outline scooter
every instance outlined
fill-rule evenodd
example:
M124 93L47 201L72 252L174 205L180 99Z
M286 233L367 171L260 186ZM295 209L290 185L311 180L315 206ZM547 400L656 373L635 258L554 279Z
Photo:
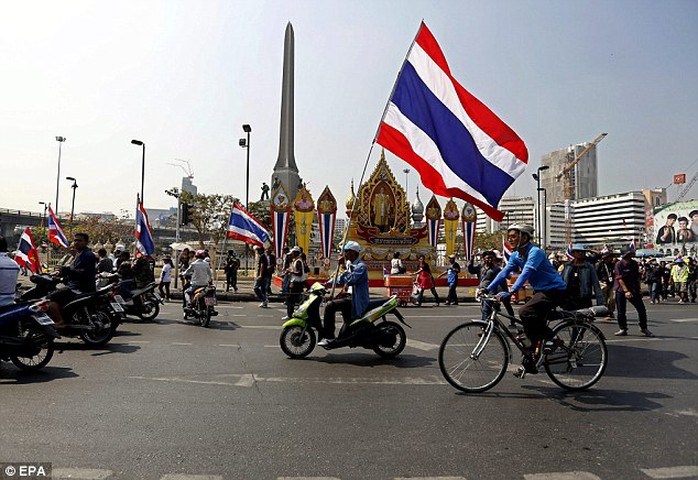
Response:
M109 285L94 292L79 294L66 304L60 306L65 325L61 332L62 336L79 337L87 344L93 346L100 346L106 344L114 335L123 315L123 307L114 299L115 293L115 285ZM20 301L28 301L51 296L57 289L57 285L62 282L62 278L44 274L31 275L30 281L36 285L25 292L20 296Z
M120 303L124 310L126 315L134 316L144 321L152 321L160 314L160 304L164 305L164 301L159 294L155 291L157 284L153 282L142 288L129 291L131 296L127 300L120 293L121 288L118 275L114 273L106 273L104 272L97 275L97 286L113 284L119 285L115 292L115 299Z
M203 327L207 327L209 325L211 317L218 315L214 308L217 303L216 294L216 288L213 284L207 286L198 288L192 293L191 300L191 306L184 307L184 317L185 321L189 316L195 317L196 323Z
M60 338L53 326L54 322L45 313L48 302L44 301L11 305L0 308L0 361L10 361L20 369L28 371L37 371L49 363L54 353L54 339Z
M401 323L410 328L397 308L400 302L399 297L395 295L386 300L374 300L369 303L368 310L363 316L342 327L339 337L323 348L330 350L346 347L353 348L359 347L372 350L382 357L387 358L394 358L402 352L406 344L407 337L405 331L400 324L385 319L387 314L393 314ZM322 330L322 322L319 311L323 299L326 293L326 287L320 283L314 283L310 289L308 297L294 312L291 318L282 325L283 330L280 336L280 347L285 354L292 358L303 358L309 355L316 346L317 338L316 331Z

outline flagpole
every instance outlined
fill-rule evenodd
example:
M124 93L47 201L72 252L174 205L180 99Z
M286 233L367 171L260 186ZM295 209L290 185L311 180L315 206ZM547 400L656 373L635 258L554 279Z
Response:
M408 58L424 25L423 18L416 34L414 37L406 54L387 100L370 147L362 172L357 189L357 193L361 189L372 151L380 131L380 129L388 109L389 105L408 59ZM342 245L346 244L348 238L352 217L354 213L359 196L355 194L351 210L343 237L342 241ZM334 298L334 294L336 286L336 280L339 273L339 263L338 261L334 274L334 280L332 285L332 289L330 293L330 299Z

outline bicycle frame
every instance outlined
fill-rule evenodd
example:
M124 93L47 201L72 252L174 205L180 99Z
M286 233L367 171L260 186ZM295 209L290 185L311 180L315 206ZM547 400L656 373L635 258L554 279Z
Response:
M491 307L491 312L485 329L485 333L473 350L470 357L476 360L489 341L493 330L496 328L511 342L506 342L508 355L511 360L511 349L509 343L513 343L523 354L527 348L524 346L499 318L500 315L517 324L522 324L518 318L500 312L500 303L494 299L486 298L482 298L482 301L489 302Z

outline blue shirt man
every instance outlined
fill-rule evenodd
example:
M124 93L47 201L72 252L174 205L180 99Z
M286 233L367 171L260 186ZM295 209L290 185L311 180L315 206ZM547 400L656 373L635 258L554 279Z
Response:
M356 241L349 241L343 248L343 252L337 261L342 265L346 258L346 270L340 274L334 282L338 285L345 285L351 287L351 297L336 298L327 303L324 314L322 340L317 344L326 348L335 337L335 315L337 311L341 312L345 327L353 319L360 318L365 312L369 303L369 283L367 267L359 257L361 246Z

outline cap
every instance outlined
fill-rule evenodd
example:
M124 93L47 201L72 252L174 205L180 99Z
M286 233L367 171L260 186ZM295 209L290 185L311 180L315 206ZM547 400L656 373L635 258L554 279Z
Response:
M195 253L195 257L200 258L204 258L205 256L205 251L203 250L197 250Z
M295 247L291 248L290 253L301 253L301 250L299 246L293 246Z
M577 251L581 251L585 252L588 251L588 250L584 244L578 243L574 243L576 244L572 244L571 250L572 252Z
M358 253L362 250L360 245L355 241L349 241L344 245L343 250L345 251L350 250L354 251Z

